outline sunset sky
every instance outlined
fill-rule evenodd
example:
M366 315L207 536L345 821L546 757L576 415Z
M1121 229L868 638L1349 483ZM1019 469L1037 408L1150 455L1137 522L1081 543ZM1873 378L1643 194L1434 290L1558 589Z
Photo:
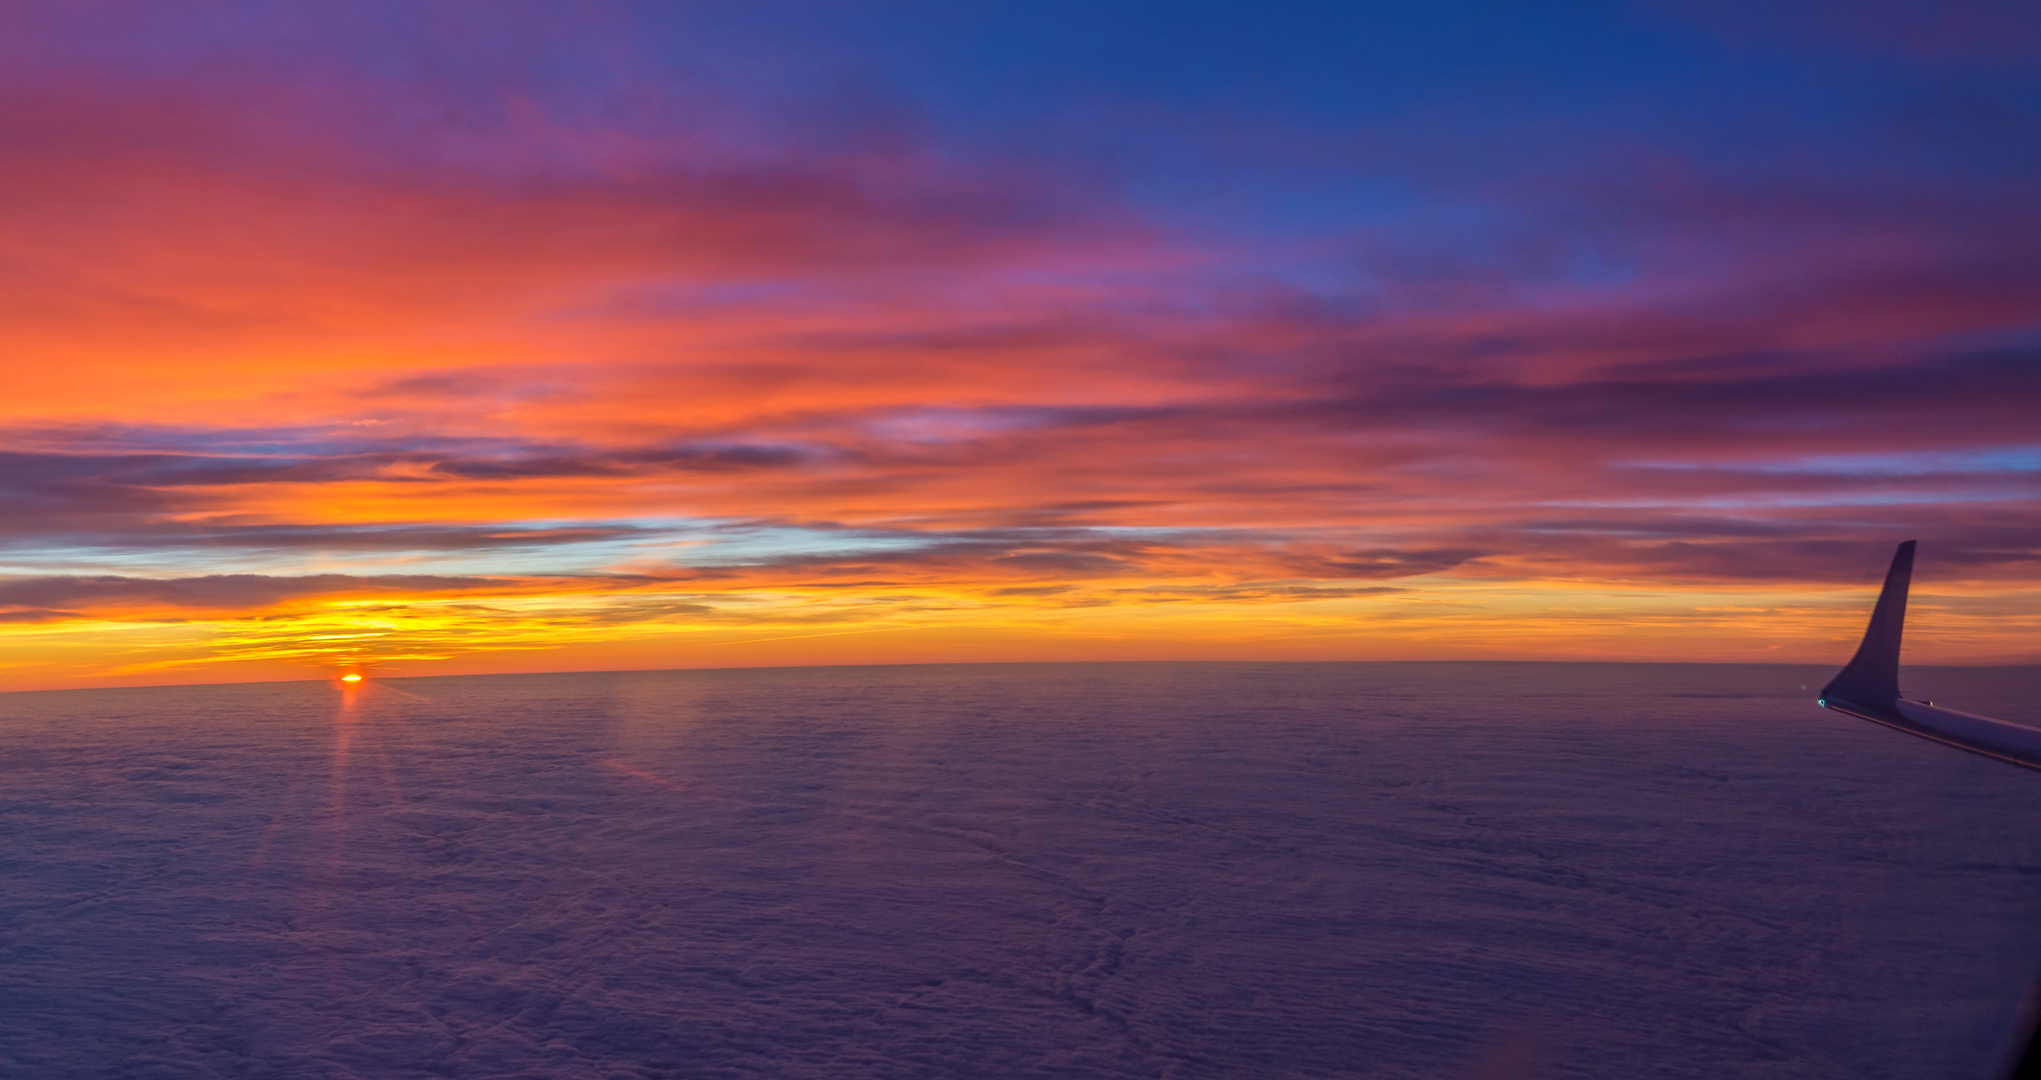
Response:
M1304 3L620 2L29 2L0 7L0 689L503 671L1002 660L1475 658L1841 662L1852 648L1895 541L1921 539L1908 661L2041 663L2041 5L2007 2Z

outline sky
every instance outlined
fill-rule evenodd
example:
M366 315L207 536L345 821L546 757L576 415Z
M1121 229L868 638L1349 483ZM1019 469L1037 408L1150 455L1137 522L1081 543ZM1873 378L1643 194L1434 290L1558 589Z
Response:
M2041 9L2025 2L1253 3L689 2L29 2L0 10L0 689L478 672L909 662L1152 659L1534 659L1838 662L1848 656L1895 542L1920 539L1909 663L2041 663Z

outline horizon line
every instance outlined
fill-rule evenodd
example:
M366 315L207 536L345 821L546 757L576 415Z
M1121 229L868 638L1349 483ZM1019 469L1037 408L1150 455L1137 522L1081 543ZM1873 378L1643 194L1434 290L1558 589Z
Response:
M1747 661L1670 661L1598 659L1460 659L1440 658L1392 660L1149 659L1095 660L911 661L894 663L761 665L706 667L566 669L510 672L484 672L366 676L359 685L400 680L503 678L568 675L660 674L690 672L779 671L924 667L1202 665L1440 665L1453 664L1561 666L1566 665L1717 667L1833 667L1823 662ZM150 689L171 689L339 683L338 675L324 678L247 680L204 683L155 683L0 690L0 696ZM1978 664L1907 664L1910 670L1996 670L2041 669L2041 661L2022 663Z

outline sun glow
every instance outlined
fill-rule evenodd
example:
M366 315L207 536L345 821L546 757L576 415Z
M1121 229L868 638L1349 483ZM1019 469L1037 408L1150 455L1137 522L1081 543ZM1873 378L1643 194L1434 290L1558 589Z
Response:
M356 673L350 673L341 676L340 681L344 683L358 683L362 681L363 676Z

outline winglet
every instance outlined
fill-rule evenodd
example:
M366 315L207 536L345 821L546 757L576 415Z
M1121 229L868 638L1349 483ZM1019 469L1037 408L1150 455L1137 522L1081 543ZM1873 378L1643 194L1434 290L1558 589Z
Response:
M1899 544L1862 642L1853 658L1822 691L1822 700L1839 699L1882 712L1891 712L1900 694L1897 684L1897 672L1903 625L1916 542L1910 540Z

